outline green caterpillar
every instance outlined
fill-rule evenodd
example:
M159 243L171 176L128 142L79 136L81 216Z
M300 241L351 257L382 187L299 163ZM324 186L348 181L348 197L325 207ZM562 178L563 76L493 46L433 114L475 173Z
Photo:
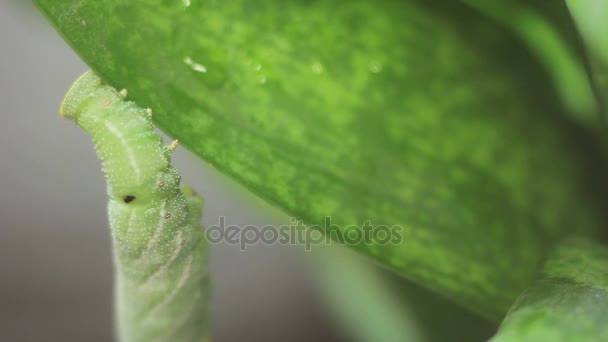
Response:
M98 156L102 162L109 193L108 215L112 234L116 274L115 281L116 317L120 341L128 342L175 341L205 341L209 333L208 306L209 281L207 272L208 244L200 223L203 200L186 187L180 188L180 174L170 164L171 154L177 145L177 141L169 146L164 145L161 137L155 133L151 117L152 112L126 100L126 90L118 91L102 82L98 76L89 71L80 77L68 92L61 106L61 115L72 120L91 136Z

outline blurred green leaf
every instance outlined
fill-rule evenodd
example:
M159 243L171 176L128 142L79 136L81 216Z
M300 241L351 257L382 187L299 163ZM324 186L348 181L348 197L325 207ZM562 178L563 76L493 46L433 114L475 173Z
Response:
M521 295L509 312L493 342L526 341L540 341L565 342L608 341L608 248L585 240L571 240L560 247L548 261L543 272L543 277Z
M352 340L362 342L393 341L423 342L464 341L487 341L489 337L495 333L497 327L480 317L434 293L397 278L394 274L364 259L345 248L315 249L316 262L314 272L327 306Z
M322 293L329 308L340 322L352 341L365 342L388 341L429 341L415 314L408 306L403 304L395 290L383 281L380 273L373 266L343 250L339 248L328 248L316 253L319 257L316 273Z
M587 44L598 57L608 64L608 40L605 38L608 31L608 3L603 0L566 0L573 17L575 20L581 33Z
M567 231L595 235L600 231L604 214L595 198L589 197L587 185L595 180L589 170L604 171L599 165L590 166L586 158L593 148L563 116L541 68L511 34L460 3L439 1L365 0L223 1L124 1L36 0L37 4L89 66L116 87L129 89L129 96L141 106L154 108L155 123L171 136L178 137L183 145L250 189L311 226L323 226L329 216L332 226L320 227L337 234L336 239L351 238L348 244L406 277L447 296L497 321L533 277L545 254ZM386 243L386 230L375 228L370 241L355 241L367 221L376 227L383 225L402 229Z
M598 89L599 95L604 101L604 109L608 111L608 41L607 37L608 31L608 2L604 0L567 0L568 6L583 38L587 45L589 51L591 68L592 68L595 82Z
M498 21L517 35L537 57L542 63L550 74L560 96L566 107L576 118L582 122L596 125L600 117L600 113L589 77L585 68L584 58L577 50L566 31L568 27L572 26L570 21L561 14L568 11L563 4L552 2L543 1L539 4L533 4L539 1L497 0L490 1L484 0L461 0L465 3ZM545 7L543 12L537 7ZM542 6L543 2L548 6Z

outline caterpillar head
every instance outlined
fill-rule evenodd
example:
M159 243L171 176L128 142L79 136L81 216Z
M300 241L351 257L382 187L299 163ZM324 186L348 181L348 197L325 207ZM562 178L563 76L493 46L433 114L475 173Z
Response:
M76 120L81 111L80 108L84 101L90 97L95 91L99 89L102 84L101 79L91 71L88 71L80 76L75 83L74 83L65 96L60 108L60 114L61 116L69 119Z
M147 205L155 202L167 192L177 188L179 180L169 167L173 145L166 147L161 137L154 133L153 126L148 111L125 99L126 91L118 91L106 84L92 72L87 72L78 79L66 95L60 110L62 116L74 120L83 130L91 135L97 153L103 164L103 169L108 185L108 192L113 201L134 205Z

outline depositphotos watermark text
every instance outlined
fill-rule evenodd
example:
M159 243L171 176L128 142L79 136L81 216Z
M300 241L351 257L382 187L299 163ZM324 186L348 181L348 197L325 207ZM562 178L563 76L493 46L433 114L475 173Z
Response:
M227 225L225 217L221 216L218 223L207 227L206 232L207 240L212 244L225 243L231 245L238 245L242 251L246 250L247 246L259 244L272 245L301 245L309 252L314 245L328 245L335 243L353 246L360 245L381 245L400 244L403 240L404 228L398 225L374 225L368 220L359 225L353 225L341 226L332 222L331 217L325 217L323 225L306 225L292 217L291 224L278 226L272 225L259 226L253 225Z

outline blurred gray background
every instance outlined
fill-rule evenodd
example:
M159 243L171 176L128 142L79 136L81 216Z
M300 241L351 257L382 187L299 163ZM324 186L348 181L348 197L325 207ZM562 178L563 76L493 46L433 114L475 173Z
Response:
M89 138L72 123L59 117L58 110L63 95L75 79L87 68L29 1L1 0L0 6L0 155L0 341L113 341L111 248L105 213L105 184ZM312 281L310 269L311 256L294 247L256 245L242 253L237 246L219 245L213 248L211 258L213 281L213 328L217 341L332 341L340 339ZM216 224L221 216L225 216L228 224L244 225L287 224L289 218L258 200L183 149L178 149L173 162L183 174L183 179L206 198L204 224Z

